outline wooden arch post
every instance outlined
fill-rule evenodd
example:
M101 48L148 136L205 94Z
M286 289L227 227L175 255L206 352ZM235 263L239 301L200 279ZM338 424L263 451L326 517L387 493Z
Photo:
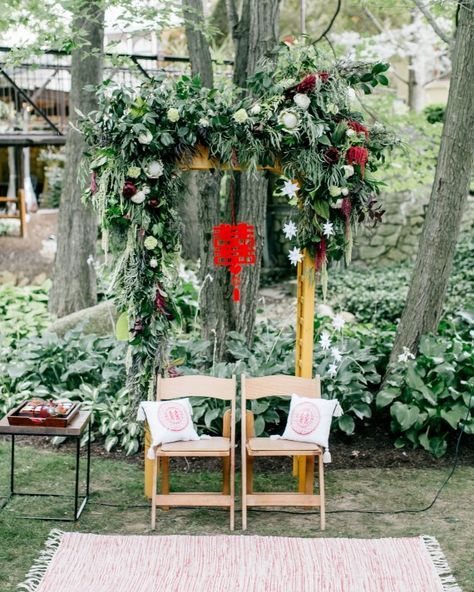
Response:
M314 307L315 303L315 283L314 260L306 249L303 259L297 266L297 291L296 324L295 371L295 375L299 377L312 378L313 366ZM188 162L182 161L179 166L184 170L209 170L216 169L241 171L242 167L232 167L221 163L209 157L209 150L203 146L198 146L193 159ZM145 496L151 498L154 461L149 460L147 454L151 441L149 429L145 428ZM293 472L299 479L298 488L300 492L305 492L306 468L306 457L299 457L294 464ZM266 170L279 174L283 173L280 166L259 167L259 170Z

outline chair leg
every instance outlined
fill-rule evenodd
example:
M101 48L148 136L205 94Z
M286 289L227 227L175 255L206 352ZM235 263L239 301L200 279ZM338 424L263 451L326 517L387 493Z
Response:
M318 459L318 474L319 484L320 506L320 514L321 530L324 531L326 526L325 513L325 494L324 473L324 469L323 456L319 454Z
M246 465L247 469L246 484L246 491L248 494L252 494L253 490L253 463L254 459L251 456L247 455L247 461Z
M229 489L230 497L230 530L234 532L235 526L235 451L232 451L231 456L231 461L229 464L229 470L228 474L230 482L230 491Z
M156 503L157 481L157 473L158 459L157 457L153 463L152 480L153 478L152 484L151 517L151 529L155 531L156 525Z
M314 495L314 456L306 456L306 465L305 488L305 493L310 495Z
M223 457L223 494L225 495L229 495L230 491L230 484L231 466L231 462L230 457Z
M169 486L169 457L162 457L161 486L162 494L165 495L169 494L170 489ZM165 511L169 511L169 506L164 506L161 508Z
M242 529L244 532L247 528L247 482L248 456L246 448L246 443L242 442L241 446L242 446L241 476L241 496L242 518Z

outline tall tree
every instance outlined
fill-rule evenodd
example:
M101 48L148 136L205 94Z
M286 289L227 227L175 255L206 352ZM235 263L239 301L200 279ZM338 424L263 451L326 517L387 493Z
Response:
M81 161L84 149L84 142L81 134L71 127L68 134L66 148L66 162L58 225L58 247L55 262L53 281L49 303L50 310L58 316L63 316L92 305L96 304L96 279L94 266L95 246L97 235L96 217L91 210L85 208L81 201L82 185L80 175ZM103 0L75 0L72 6L73 12L72 28L76 35L76 41L71 58L71 82L69 112L70 122L74 124L77 119L76 108L86 115L97 107L94 93L89 90L87 85L97 85L102 81L103 61L104 9Z
M245 88L247 79L255 73L257 64L262 57L271 55L277 43L278 36L280 0L243 0L240 18L239 17L235 0L227 0L228 16L235 48L234 82L241 88ZM256 266L244 267L241 273L241 302L233 308L233 324L236 330L243 334L249 343L252 338L255 321L263 248L265 219L267 203L268 182L263 173L243 173L238 176L237 193L237 219L255 225L256 247Z
M195 179L198 189L197 194L191 195L191 199L198 199L198 223L200 238L200 277L202 284L200 296L201 331L203 338L209 340L215 347L215 358L220 361L224 354L225 338L230 327L230 311L227 274L224 268L216 269L213 263L212 240L212 227L220 223L220 212L219 195L221 179L221 174L217 171L212 174L208 172L190 173ZM211 88L214 82L212 60L208 41L203 32L203 26L204 18L202 0L182 0L187 42L193 76L199 74L204 86Z
M452 266L453 257L458 237L463 210L467 197L474 156L474 95L473 91L474 67L474 0L460 0L458 4L458 23L452 58L452 73L439 155L432 190L406 305L399 324L391 357L394 362L404 347L415 350L422 334L436 330L441 316L444 297Z

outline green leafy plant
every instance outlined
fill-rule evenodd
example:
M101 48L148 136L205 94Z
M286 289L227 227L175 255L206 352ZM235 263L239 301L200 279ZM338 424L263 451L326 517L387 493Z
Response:
M464 312L458 319L447 324L444 328L444 336L426 335L421 339L418 357L400 362L393 371L384 387L377 395L376 402L378 410L388 409L391 420L391 431L398 435L395 446L402 447L409 445L416 447L422 447L437 457L442 456L447 450L449 439L455 430L462 429L468 434L474 434L474 358L472 350L472 339L474 335L474 316Z

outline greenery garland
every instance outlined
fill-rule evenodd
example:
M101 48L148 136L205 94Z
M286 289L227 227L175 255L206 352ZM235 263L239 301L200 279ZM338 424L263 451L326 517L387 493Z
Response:
M113 277L113 285L119 311L127 314L122 317L130 345L128 360L129 387L139 401L153 386L155 371L166 370L166 337L176 313L171 290L177 278L180 230L176 205L183 191L179 167L195 155L197 145L206 145L212 157L224 164L255 169L264 166L277 166L282 172L276 191L287 195L290 203L295 205L295 222L291 221L284 227L287 236L296 240L289 259L295 264L302 258L302 248L310 249L324 282L328 262L345 257L350 260L353 227L365 220L377 222L382 213L375 199L381 183L373 174L384 160L384 152L395 143L395 138L376 122L371 128L363 123L363 115L351 109L351 96L357 88L368 94L377 84L387 85L386 63L366 64L333 61L304 40L290 46L282 45L274 58L265 63L249 82L250 94L246 96L227 82L214 89L202 88L199 78L182 77L178 79L163 77L145 83L136 91L106 81L98 91L100 109L80 123L88 145L88 162L93 176L85 197L97 210L105 238L110 237L118 247L118 257Z

